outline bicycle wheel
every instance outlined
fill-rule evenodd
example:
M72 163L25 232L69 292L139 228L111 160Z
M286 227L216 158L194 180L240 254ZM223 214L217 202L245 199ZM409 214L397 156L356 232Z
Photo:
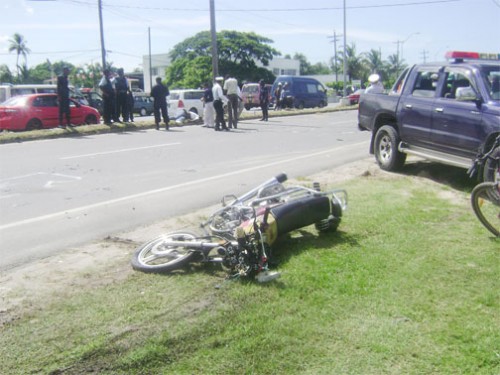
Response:
M498 237L500 236L500 187L499 183L489 182L483 182L474 188L471 195L471 201L474 212L482 224L493 234Z
M131 261L132 266L134 269L148 273L154 273L169 272L180 268L188 264L195 258L197 253L189 247L189 242L195 240L199 235L186 231L180 231L165 234L141 245L135 252ZM187 246L168 246L167 241L185 241Z

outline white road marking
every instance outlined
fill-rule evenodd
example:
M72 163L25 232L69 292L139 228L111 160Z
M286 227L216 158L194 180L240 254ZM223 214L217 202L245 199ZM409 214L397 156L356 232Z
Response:
M104 152L95 153L79 155L64 157L60 158L60 160L66 160L79 158L90 157L105 155L109 155L110 154L126 152L156 148L182 144L178 142L174 142L176 143L171 143L158 145L141 147L135 148L122 149Z
M309 158L333 152L339 152L346 148L350 148L354 146L360 146L370 143L367 141L361 142L327 150L321 151L311 154L307 154L269 163L263 165L259 165L243 169L214 176L165 187L123 197L105 201L89 205L66 210L54 213L32 218L11 223L0 226L0 231L20 226L34 223L49 219L51 219L77 213L84 211L127 201L173 190L207 182L248 172L272 166L278 165Z

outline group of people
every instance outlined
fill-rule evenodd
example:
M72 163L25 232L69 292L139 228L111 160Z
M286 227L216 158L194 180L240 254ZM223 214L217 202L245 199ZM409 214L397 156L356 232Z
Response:
M102 78L99 83L99 87L102 93L103 101L103 119L105 124L110 125L114 122L117 123L134 121L133 114L134 98L129 86L127 78L124 76L124 72L122 68L117 69L118 76L114 77L112 76L112 72L108 69L104 69Z
M213 85L207 81L204 87L204 93L202 99L204 103L204 126L215 129L215 131L219 131L223 130L228 131L232 128L237 130L239 113L239 102L242 101L241 91L237 79L227 74L225 78L220 76L215 78ZM265 85L264 80L259 80L260 92L259 98L262 111L262 116L261 121L268 121L269 94L268 89ZM224 106L227 105L228 119L227 125L224 116Z

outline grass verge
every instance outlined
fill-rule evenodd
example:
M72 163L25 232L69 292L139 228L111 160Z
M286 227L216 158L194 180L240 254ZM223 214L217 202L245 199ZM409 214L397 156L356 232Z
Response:
M102 374L485 374L500 373L499 270L499 240L491 237L475 218L470 209L467 192L452 187L414 176L368 175L343 183L350 196L350 206L337 233L317 234L313 227L305 228L281 239L275 247L280 261L281 280L264 285L243 281L224 282L224 272L216 268L197 267L169 276L132 273L130 277L95 289L85 288L54 297L53 303L3 327L0 333L0 373L11 374L42 373L59 374L97 373Z

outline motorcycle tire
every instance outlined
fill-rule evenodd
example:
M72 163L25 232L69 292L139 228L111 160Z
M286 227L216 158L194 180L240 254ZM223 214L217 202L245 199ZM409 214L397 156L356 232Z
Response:
M187 231L178 231L165 234L147 242L138 247L133 256L131 263L132 267L136 270L148 273L164 273L173 271L181 268L185 266L196 259L198 252L189 247L189 241L198 238L197 234ZM170 240L181 241L186 241L186 246L166 246L165 242Z

